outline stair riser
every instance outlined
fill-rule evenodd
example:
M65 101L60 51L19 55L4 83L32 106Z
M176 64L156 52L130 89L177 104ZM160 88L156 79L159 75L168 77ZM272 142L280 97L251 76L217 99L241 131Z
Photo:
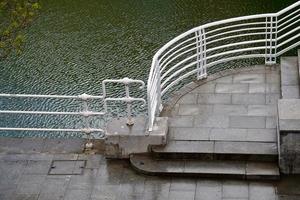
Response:
M226 179L230 179L249 180L266 180L264 181L271 180L279 180L281 176L277 175L254 175L234 174L222 174L194 173L179 172L175 173L171 173L153 172L145 171L138 168L133 165L131 165L133 169L139 173L146 175L152 176L156 176L177 177L181 177L200 178L209 178Z
M248 154L250 155L242 154L223 154L193 153L162 153L152 152L152 156L157 159L188 159L207 160L218 160L247 161L254 161L273 162L277 162L278 160L278 156L276 155L270 155Z

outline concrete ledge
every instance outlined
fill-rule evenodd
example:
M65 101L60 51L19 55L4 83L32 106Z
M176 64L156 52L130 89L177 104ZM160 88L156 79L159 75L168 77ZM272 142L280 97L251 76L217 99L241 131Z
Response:
M280 155L279 159L280 169L282 173L287 174L300 174L300 99L280 99L278 103L278 120L279 124L278 129L279 129L280 149Z
M165 145L167 140L168 124L168 117L157 117L154 123L154 127L152 132L147 132L147 122L145 118L140 117L135 119L135 124L132 126L127 126L126 123L127 118L115 119L108 123L107 127L105 143L105 154L106 158L129 158L130 154L135 153L144 153L148 152L149 147L155 145Z
M278 110L279 124L279 128L280 132L289 132L291 131L296 132L300 132L300 99L280 99L278 102Z

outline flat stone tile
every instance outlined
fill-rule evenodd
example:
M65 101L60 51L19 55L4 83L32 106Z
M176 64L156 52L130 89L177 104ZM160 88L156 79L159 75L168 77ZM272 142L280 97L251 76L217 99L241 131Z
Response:
M248 115L251 116L276 116L277 114L277 106L275 105L248 105Z
M277 128L277 117L267 117L266 120L266 128Z
M249 191L248 184L247 182L237 181L224 181L223 184L223 198L228 199L248 199L248 193Z
M275 129L247 129L247 141L270 142L277 142L277 130Z
M189 94L191 93L187 94L180 98L178 102L180 104L196 104L197 102L197 94Z
M265 104L265 94L233 94L232 97L232 103L235 104L241 104L245 105L254 104Z
M243 176L245 173L246 167L244 162L238 162L240 163L229 161L204 161L206 160L201 161L187 160L185 162L185 167L184 172L189 173L211 174L231 174Z
M265 81L265 74L251 74L247 73L245 74L237 74L233 76L233 82L236 83L264 83Z
M86 160L86 167L84 168L89 169L99 169L103 163L104 165L106 161L105 162L105 157L103 155L95 154L97 155L87 154L79 154L78 159L79 160Z
M169 118L169 126L172 127L193 127L194 120L193 116L183 116L179 117L173 117Z
M195 200L222 200L222 185L220 182L214 181L204 181L199 180L197 183L196 193Z
M249 86L249 93L266 93L266 84L258 83L250 83Z
M211 113L213 109L212 105L199 105L196 104L192 105L180 105L178 113L178 115L197 115L201 113Z
M99 200L106 200L104 199L113 200L117 200L118 194L119 196L120 189L120 185L101 185L101 187L98 187L93 190L91 196L92 199Z
M196 128L171 128L169 131L169 135L171 140L209 140L210 130L210 128L200 128L202 129Z
M280 84L276 83L269 83L267 84L266 85L266 93L268 94L272 93L279 94L280 92Z
M83 175L75 175L71 177L69 184L68 189L77 190L91 190L96 182L96 178L98 178L100 177L97 177L98 171L97 169L85 169Z
M92 193L88 190L67 190L65 195L64 200L88 200L90 198L91 194Z
M169 196L168 200L169 199L170 200L194 200L195 196L195 191L180 191L176 190L174 191L170 191Z
M192 179L185 179L173 178L171 182L171 185L170 190L173 191L171 190L184 191L195 191L196 187L196 180Z
M35 153L42 152L42 151L44 144L44 139L40 138L23 138L21 143L17 145L20 152L21 153Z
M227 76L226 76L216 79L215 82L218 83L232 83L233 79L233 76L231 75Z
M271 175L278 176L279 174L279 170L277 165L273 163L266 163L268 162L262 163L248 162L247 165L246 169L246 173L248 176L255 175L253 176L267 175Z
M214 114L231 115L242 115L247 114L247 106L243 105L225 105L217 104L219 105L214 105L213 110Z
M268 183L250 183L249 188L249 200L275 200L276 198L275 189L273 185Z
M281 89L282 93L282 97L285 99L295 99L299 98L300 94L299 93L299 86L289 85L291 86L282 86Z
M42 185L39 183L29 183L31 184L26 183L24 184L18 184L16 191L16 194L39 194L41 189L42 189Z
M211 114L213 115L201 115L195 116L194 126L196 127L200 127L217 128L225 128L229 127L229 116L223 115Z
M80 153L83 151L85 140L81 139L45 139L45 141L44 146L42 150L43 152L52 153Z
M278 102L278 101L280 98L280 94L266 94L266 104L269 105L269 104L277 106Z
M215 92L218 93L248 93L249 89L249 85L247 84L237 84L239 83L233 84L217 83Z
M38 194L16 194L13 196L9 198L12 198L9 200L13 200L12 199L15 200L37 200L38 198Z
M219 141L244 141L247 136L247 129L221 129L213 128L215 129L211 129L210 136L210 140Z
M28 162L24 170L24 174L36 174L47 175L48 172L51 164L51 161L28 161Z
M273 143L255 142L229 142L217 141L216 140L214 149L215 153L233 153L238 154L236 153L249 154L270 154L275 155L278 153L277 150L277 143Z
M231 102L231 94L199 94L198 97L198 103L201 104L230 104Z
M235 128L265 128L266 126L266 118L261 116L230 116L230 127Z
M182 153L193 153L197 152L208 153L212 153L214 148L214 142L210 141L170 141L167 146L163 148L161 147L155 147L152 149L156 152L170 152L177 153L175 152Z
M201 85L190 92L193 93L201 93L199 94L204 93L214 93L216 85L215 83L208 83Z
M67 188L68 184L70 180L69 178L62 178L64 177L57 178L49 177L43 182L41 192L40 190L40 195L44 194L55 194L58 196L64 196L64 194ZM48 195L44 195L46 196Z
M280 74L278 73L267 73L266 76L266 82L269 83L280 83Z

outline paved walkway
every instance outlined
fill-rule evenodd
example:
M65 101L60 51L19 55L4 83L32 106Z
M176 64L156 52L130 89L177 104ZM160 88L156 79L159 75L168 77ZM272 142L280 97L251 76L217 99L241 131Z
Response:
M205 147L205 151L211 149L212 153L228 152L229 153L245 153L253 151L254 154L258 152L269 154L277 154L277 136L276 131L277 101L280 97L280 82L279 67L270 67L260 66L250 69L246 69L236 70L235 73L213 80L201 85L182 97L166 115L170 117L170 124L169 144L164 151L172 151L172 147L183 150L196 142L198 147L201 146Z
M34 144L34 139L31 139L32 145L28 140L26 148L15 145L14 151L23 152L22 154L13 153L9 150L0 152L0 199L3 200L134 200L228 200L277 200L277 196L281 200L295 200L300 198L300 177L295 176L291 177L283 177L281 181L277 182L266 182L222 180L186 178L156 177L146 176L135 173L130 167L128 161L106 160L101 154L95 155L73 154L74 149L65 149L65 154L51 153L39 153ZM83 170L82 175L48 175L49 169L53 160L87 160L86 166ZM59 163L55 163L57 167L51 170L62 173L66 172L70 173L78 168L75 163L71 164L67 162ZM0 138L1 146L5 146L5 144L14 145L13 140L5 138ZM53 149L59 149L54 144Z

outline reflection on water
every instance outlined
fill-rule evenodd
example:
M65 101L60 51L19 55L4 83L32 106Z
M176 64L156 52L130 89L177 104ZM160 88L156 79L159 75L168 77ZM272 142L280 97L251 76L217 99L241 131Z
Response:
M101 94L101 81L108 78L122 78L126 76L146 81L151 63L151 58L160 47L175 36L193 27L209 22L221 19L245 15L271 12L275 12L296 1L292 0L254 0L248 1L240 0L127 0L41 0L42 8L41 15L26 32L26 43L23 54L18 57L12 56L4 61L0 61L0 93L60 94L80 94L85 93L97 95ZM36 120L27 116L0 115L0 126L45 126L49 123L53 128L58 125L57 121L67 128L80 126L80 120L65 118L60 119L45 117L41 117ZM0 109L7 109L22 108L32 110L37 108L46 110L50 108L58 110L65 109L69 110L76 109L78 102L55 101L31 102L25 99L11 104L9 100L0 99ZM97 119L95 124L99 125L101 119ZM101 104L94 108L100 110ZM34 136L32 132L24 134ZM50 137L41 133L39 135ZM144 96L141 92L138 96Z

